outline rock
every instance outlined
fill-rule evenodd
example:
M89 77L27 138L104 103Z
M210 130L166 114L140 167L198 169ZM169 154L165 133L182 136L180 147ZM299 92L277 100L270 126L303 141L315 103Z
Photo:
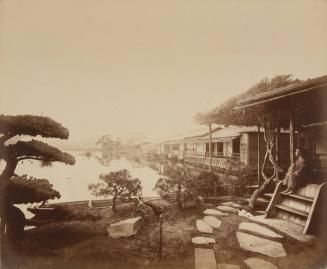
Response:
M268 269L278 269L278 267L271 263L258 258L249 258L245 260L244 259L244 263L249 267L252 269L263 269L261 268Z
M282 257L287 255L281 243L276 242L251 235L241 232L236 232L236 236L240 245L241 248L248 251L260 253L271 257Z
M205 216L203 219L203 221L209 225L213 228L217 228L217 230L220 226L222 222L220 220L213 216Z
M239 204L235 202L231 201L229 202L223 202L222 205L224 206L228 206L239 209L243 207Z
M109 235L114 238L124 237L128 237L136 234L142 224L142 218L140 217L134 217L136 218L132 218L117 222L118 223L114 223L109 226L108 231Z
M226 206L222 205L223 206L217 206L216 208L221 211L225 212L234 213L238 213L237 209L234 208L230 206Z
M205 215L221 216L227 216L230 214L222 212L218 210L212 209L206 209L204 212Z
M269 229L262 226L258 224L249 222L243 222L239 225L239 229L245 230L262 234L263 235L274 238L282 238L284 237L274 232Z
M231 264L217 264L217 269L240 269L240 266Z
M202 220L196 220L196 227L199 232L207 233L212 234L213 232L213 228L207 224Z
M195 237L193 238L192 239L192 243L195 244L201 244L206 245L212 243L216 243L216 240L212 238L204 237Z
M195 248L195 269L217 269L216 261L214 253L215 252L211 249Z

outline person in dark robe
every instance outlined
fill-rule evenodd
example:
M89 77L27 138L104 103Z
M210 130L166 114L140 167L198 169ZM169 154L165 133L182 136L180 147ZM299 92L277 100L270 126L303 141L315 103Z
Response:
M295 154L295 158L296 158L294 162L290 167L283 181L283 185L287 186L287 189L282 193L289 194L293 194L295 191L297 187L305 186L307 182L309 179L309 175L308 162L306 158L305 150L303 149L296 149Z

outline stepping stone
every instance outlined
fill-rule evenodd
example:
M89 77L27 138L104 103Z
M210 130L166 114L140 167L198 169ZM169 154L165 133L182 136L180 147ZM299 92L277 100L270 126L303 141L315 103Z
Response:
M192 243L195 244L201 244L206 245L212 243L216 243L216 240L212 238L204 237L195 237L193 238L192 239Z
M217 264L217 269L240 269L240 266L231 264Z
M240 229L253 232L259 233L266 236L274 238L282 238L284 237L274 232L269 229L262 226L258 224L249 222L243 222L239 225L239 229Z
M204 212L205 215L221 216L227 216L230 214L222 212L218 210L212 209L206 209Z
M229 206L235 202L232 201L227 201L229 202L226 202L220 203L225 206Z
M243 207L239 204L235 202L231 202L233 201L229 202L223 202L222 205L224 206L228 206L239 209Z
M266 212L264 211L255 211L253 212L257 215L265 215Z
M236 236L240 245L241 248L248 251L260 253L271 257L282 257L287 255L281 243L276 242L251 235L241 232L236 232Z
M196 227L199 232L207 233L212 234L213 232L213 228L206 223L202 220L196 220Z
M215 252L211 249L195 248L195 269L217 269L216 261L214 253Z
M136 218L132 218L121 221L111 224L107 230L109 235L113 238L125 237L129 237L130 236L135 235L141 226L142 222L142 218L140 217L134 217Z
M213 216L205 216L203 219L203 221L213 228L217 228L217 230L220 226L222 222L220 220Z
M225 212L234 213L238 213L237 209L234 208L230 206L226 206L222 205L223 206L217 206L216 208L221 211Z
M271 263L258 258L249 258L245 260L244 259L244 263L249 267L252 269L278 269L278 267ZM219 269L219 267L217 268Z

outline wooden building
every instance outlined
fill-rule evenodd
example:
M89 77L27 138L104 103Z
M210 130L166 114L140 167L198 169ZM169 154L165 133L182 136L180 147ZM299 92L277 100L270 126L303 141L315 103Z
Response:
M248 180L251 181L256 180L258 157L258 132L257 127L250 126L250 127L230 126L214 130L211 134L211 162L212 170L223 171L227 169L236 170L240 168L234 163L239 163L242 167L247 169ZM185 163L208 169L210 162L210 156L209 152L210 144L210 138L208 134L202 136L193 138L186 140L186 150L184 160ZM285 167L289 165L289 150L288 135L286 132L282 132L281 139L281 143L283 150L283 157L281 162ZM261 152L260 156L262 162L265 147L263 138L263 134L261 131L260 148Z
M271 197L270 202L266 210L266 217L275 217L285 219L303 226L303 233L310 233L315 232L320 229L319 224L323 223L326 207L326 203L327 157L327 110L326 106L327 94L327 76L321 77L309 80L253 96L240 101L236 109L242 113L256 113L261 120L265 117L268 123L276 123L269 125L276 127L271 130L275 133L276 161L277 166L279 166L282 146L280 144L280 127L289 128L289 143L290 153L289 155L290 163L293 164L295 159L294 154L295 148L300 147L304 147L309 152L306 157L312 171L312 173L307 179L307 185L297 189L295 194L285 194L281 192L283 187L280 181L272 193L265 195ZM297 131L298 135L294 135Z

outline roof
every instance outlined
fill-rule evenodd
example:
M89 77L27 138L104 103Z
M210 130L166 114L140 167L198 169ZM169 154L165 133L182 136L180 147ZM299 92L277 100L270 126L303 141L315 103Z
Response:
M205 127L201 128L187 132L178 134L167 139L162 142L166 142L167 144L171 144L180 142L191 139L203 137L209 133L209 131L208 127ZM217 127L212 130L213 132L219 129L221 129L221 127Z
M325 89L327 90L327 75L312 79L311 79L284 87L275 89L270 91L254 95L255 96L249 97L239 101L237 106L233 109L239 109L248 107L277 100L302 93L310 91L315 90L322 87L326 87Z
M255 126L243 127L235 126L231 125L231 126L226 127L212 132L212 140L223 140L239 137L242 133L257 132L257 127ZM209 134L206 135L201 137L196 140L209 140ZM191 139L194 140L196 139Z

